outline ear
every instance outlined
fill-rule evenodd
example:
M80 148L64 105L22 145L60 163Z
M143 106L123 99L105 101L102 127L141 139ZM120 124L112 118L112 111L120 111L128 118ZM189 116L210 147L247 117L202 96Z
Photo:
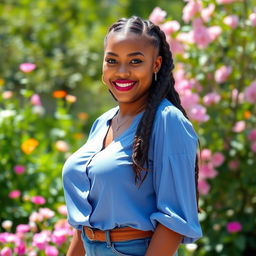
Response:
M160 70L162 63L162 56L157 56L157 57L154 62L154 66L153 68L154 74L156 71L156 73Z

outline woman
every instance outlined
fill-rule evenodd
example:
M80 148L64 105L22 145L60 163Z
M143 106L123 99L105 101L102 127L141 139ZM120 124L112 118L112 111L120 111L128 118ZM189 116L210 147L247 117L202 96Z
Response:
M180 243L190 243L200 238L202 234L198 218L198 196L197 187L198 167L196 154L198 143L198 138L181 105L179 96L175 90L172 72L174 67L171 53L164 34L159 27L148 21L135 16L128 19L121 19L111 26L105 38L103 68L103 81L117 102L118 106L106 112L95 121L91 129L88 140L85 144L66 161L63 170L63 182L69 222L76 230L67 255L78 256L86 254L88 256L128 255L139 256L167 256L175 254Z

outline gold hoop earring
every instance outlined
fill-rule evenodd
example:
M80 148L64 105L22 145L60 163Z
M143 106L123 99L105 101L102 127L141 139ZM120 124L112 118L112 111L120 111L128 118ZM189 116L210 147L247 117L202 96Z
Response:
M154 72L154 76L156 82L157 80L157 72Z
M104 76L102 75L101 79L103 84L106 85L106 83L104 81Z

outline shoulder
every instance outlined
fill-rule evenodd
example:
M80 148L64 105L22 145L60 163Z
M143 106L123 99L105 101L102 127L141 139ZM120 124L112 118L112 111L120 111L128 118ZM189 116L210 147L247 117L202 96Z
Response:
M115 107L114 107L105 112L98 117L95 121L96 122L102 122L102 121L104 122L113 118L113 117L116 113L119 107L117 106Z
M115 108L112 108L101 115L95 120L91 128L91 130L89 136L89 137L96 132L103 126L106 125L107 122L112 119L117 112L118 111L118 107L113 107Z
M198 141L198 137L194 129L192 124L183 114L179 109L166 99L164 99L158 107L155 118L154 123L153 131L153 135L158 142L165 144L167 141L172 142L173 150L177 151L180 147L181 151L184 151L185 147L192 144L197 146Z

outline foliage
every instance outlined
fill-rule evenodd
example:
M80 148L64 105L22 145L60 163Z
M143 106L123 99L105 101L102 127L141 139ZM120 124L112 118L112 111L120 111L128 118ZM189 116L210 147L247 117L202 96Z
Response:
M181 97L181 101L194 125L199 135L201 143L201 159L199 179L199 191L201 195L200 205L203 210L200 217L204 235L196 244L183 247L185 255L254 255L256 251L256 246L253 242L256 236L255 228L256 194L256 128L256 82L255 78L256 62L256 48L255 39L256 14L252 4L247 1L225 0L209 1L189 0L184 8L182 17L184 22L182 26L176 21L169 19L164 19L165 15L164 11L160 9L155 9L150 18L161 26L166 34L175 59L176 67L175 71L176 87Z

